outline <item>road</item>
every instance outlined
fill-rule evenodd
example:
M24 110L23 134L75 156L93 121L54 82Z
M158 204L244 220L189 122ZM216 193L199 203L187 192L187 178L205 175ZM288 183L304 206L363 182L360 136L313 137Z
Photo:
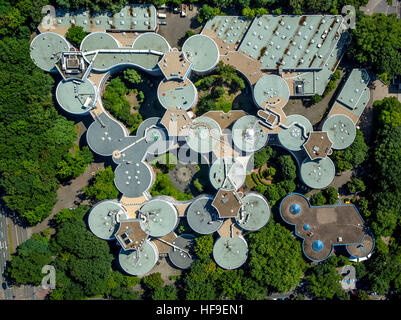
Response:
M401 18L401 1L397 0L393 0L393 5L391 6L388 5L386 0L370 0L366 6L367 7L360 7L361 11L365 12L366 14L371 15L375 13L381 13L390 14L394 13L399 17L397 18Z

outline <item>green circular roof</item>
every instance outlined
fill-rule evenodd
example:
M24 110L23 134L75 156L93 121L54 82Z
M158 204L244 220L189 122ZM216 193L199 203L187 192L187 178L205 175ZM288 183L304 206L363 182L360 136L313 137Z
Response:
M118 230L119 222L127 219L127 215L125 211L120 204L114 201L108 200L97 204L92 208L88 217L88 224L91 231L98 237L105 240L109 240L114 238L114 233Z
M254 99L256 103L259 107L263 107L268 100L277 98L281 98L287 101L289 100L290 91L287 83L282 77L275 75L266 75L258 80L254 87L253 93Z
M97 92L95 87L90 80L86 79L85 82L77 81L76 80L60 81L57 87L56 92L56 98L59 104L66 112L74 114L83 114L90 110L96 102L97 98Z
M132 46L133 49L142 50L153 50L161 52L167 52L170 50L170 46L166 39L160 35L156 33L152 32L147 32L149 33L144 33L137 37L134 42Z
M221 267L225 269L235 269L239 267L244 264L247 258L248 253L248 249L247 242L241 237L233 237L235 238L227 237L221 237L215 242L213 250L213 256L216 263Z
M243 151L248 152L254 152L264 147L266 143L269 135L265 133L262 128L257 117L250 115L246 115L237 120L234 124L232 130L232 138L234 143L236 147Z
M172 80L164 80L160 82L157 92L159 101L162 106L166 109L171 108L183 109L188 110L193 107L196 100L197 94L196 88L191 81L186 77L184 81Z
M214 120L204 116L202 116L194 119L188 131L188 134L186 138L186 141L190 148L199 153L208 153L212 151L214 147L218 142L221 135L221 129L218 123Z
M104 32L92 32L85 37L81 43L80 48L81 51L85 53L86 52L102 49L115 49L119 47L117 40L112 36Z
M205 196L196 199L192 202L187 211L186 215L189 226L196 232L200 234L209 234L213 233L219 229L223 222L223 221L218 219L218 213L216 209L211 205L212 201L209 197Z
M313 131L312 125L308 119L303 116L299 115L289 115L286 121L285 125L289 127L288 129L283 129L278 133L278 137L282 145L287 149L293 151L300 151L303 145L307 140L304 135L308 136L309 133Z
M244 229L248 231L256 231L266 225L269 220L270 216L270 210L269 205L264 197L255 193L247 194L242 200L243 205L238 214L236 220L239 226Z
M156 247L153 242L149 241L145 241L143 245L137 250L131 250L127 251L121 250L119 256L119 261L120 265L124 271L131 275L140 276L145 274L149 272L155 265L158 259L158 251Z
M151 236L156 237L160 237L166 235L172 231L173 231L177 224L178 220L178 216L176 208L169 202L159 199L152 199L143 205L140 210L140 214L146 218L140 223L142 229Z
M210 37L203 35L197 34L199 35L194 35L188 38L182 46L182 50L186 57L192 64L192 70L199 72L206 72L211 70L215 67L218 62L219 58L219 52L218 48L216 44Z
M328 118L323 124L322 131L327 131L329 139L333 142L332 149L344 149L351 145L355 139L356 135L356 129L354 124L352 120L348 116L341 114L337 114Z
M70 46L65 38L55 33L51 32L46 32L38 35L34 38L30 45L30 55L35 65L45 71L51 71L55 66L61 55L61 52L67 52L70 50Z
M218 158L212 165L209 171L209 178L211 183L215 189L219 189L223 187L225 189L238 189L242 186L245 181L246 174L246 170L242 164L242 163L232 158ZM225 178L230 177L227 179Z
M317 161L313 161L308 158L305 159L301 166L301 177L304 183L311 188L317 189L321 189L326 187L333 181L335 174L335 166L331 159L327 157Z

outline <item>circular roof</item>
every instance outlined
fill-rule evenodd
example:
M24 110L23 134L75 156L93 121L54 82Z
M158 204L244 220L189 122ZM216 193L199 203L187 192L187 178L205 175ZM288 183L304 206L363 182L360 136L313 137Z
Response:
M322 131L327 131L329 139L333 142L332 149L344 149L351 145L355 139L356 135L356 129L355 125L351 119L347 116L342 114L337 114L328 118L324 123L322 127Z
M51 32L46 32L38 35L34 38L30 45L30 54L31 58L35 65L45 71L50 71L54 68L60 57L62 52L66 52L70 51L70 47L66 39L58 34Z
M185 78L184 81L172 80L166 80L161 81L158 87L157 92L159 101L162 106L166 109L170 108L174 108L188 110L193 107L196 100L197 94L196 88L191 81L187 78Z
M265 103L270 103L274 105L278 103L282 103L282 99L288 102L290 94L289 87L287 83L282 77L275 75L270 74L263 77L258 80L254 87L253 93L254 95L254 99L257 105L262 108L265 107Z
M296 214L300 213L301 209L300 205L297 203L295 203L291 205L289 209L291 214L297 215Z
M335 165L329 157L313 161L307 158L304 161L301 166L301 177L304 183L311 188L317 189L321 189L327 187L331 183L334 178L335 174Z
M92 208L88 217L88 224L91 231L98 237L105 240L109 240L114 238L114 233L118 230L119 222L128 218L126 212L119 203L114 201L108 200L109 201L104 201L97 204Z
M114 37L107 33L103 32L92 32L85 37L81 43L80 47L80 51L85 52L83 53L87 52L102 49L115 49L119 47L117 40Z
M213 200L208 197L204 196L196 199L191 204L187 210L186 216L189 226L196 232L200 234L210 234L215 232L219 229L223 222L223 221L218 219L218 212L211 204Z
M210 168L209 173L209 178L211 183L215 189L219 189L223 187L225 189L238 189L244 184L246 176L246 170L242 163L232 158L219 158L214 162Z
M60 81L57 87L56 92L56 98L59 104L66 112L74 114L82 114L87 112L96 103L97 97L97 92L95 87L90 80L87 79L83 82L73 80L65 81Z
M171 146L174 141L169 139L168 135L166 134L165 129L158 127L153 127L146 130L145 139L148 145L147 148L146 152L150 154L156 155L160 155L165 153L169 150ZM137 133L138 135L138 130Z
M157 248L153 243L149 241L145 241L141 248L134 250L125 251L122 249L119 255L119 261L120 265L124 271L131 275L140 276L145 274L149 272L155 265L158 259L159 254Z
M316 240L314 241L313 241L312 245L312 249L315 251L319 252L319 251L323 250L324 246L323 242L320 240Z
M170 261L177 267L181 269L188 269L191 265L195 259L195 256L189 253L194 241L194 236L190 235L185 235L178 236L175 241L174 240L172 244L184 250L176 248L171 248L168 254Z
M166 235L175 229L178 221L178 214L176 209L171 203L164 200L158 199L152 199L143 205L140 210L140 215L147 217L140 222L141 227L143 231L154 237L161 237Z
M138 161L129 163L125 162L118 165L114 172L115 176L114 182L118 190L122 193L127 197L135 198L143 195L143 193L151 187L152 177L152 173L150 168L142 162Z
M304 224L303 229L306 231L310 230L310 225L308 224Z
M243 265L247 259L248 251L248 246L246 241L241 237L233 237L235 238L227 237L221 237L215 242L213 250L213 256L216 263L221 267L225 269L235 269Z
M204 116L202 116L194 119L188 131L188 134L186 138L186 141L190 148L199 153L208 153L212 151L214 147L218 142L221 135L221 129L218 123L214 120Z
M242 198L243 205L238 214L236 220L240 227L248 231L256 231L260 229L268 223L270 216L270 209L268 204L266 200L261 195L257 194L249 194Z
M234 124L232 130L232 135L233 141L236 147L243 151L248 152L254 152L264 147L266 143L269 135L265 133L262 128L257 117L250 115L246 115L237 120Z
M215 42L209 37L205 35L198 34L190 37L185 41L182 47L182 50L185 56L192 64L192 70L199 72L206 72L211 70L215 67L218 62L219 58L219 51L217 46Z
M149 33L144 33L138 36L135 40L132 46L133 49L142 50L152 50L164 53L164 52L168 52L170 50L170 46L166 39L160 35L156 33L152 32L147 32Z
M287 117L285 124L289 129L283 129L278 133L278 137L282 145L287 149L293 151L301 151L303 144L308 140L304 136L308 136L309 133L313 131L312 125L308 119L303 116L299 115L291 115Z

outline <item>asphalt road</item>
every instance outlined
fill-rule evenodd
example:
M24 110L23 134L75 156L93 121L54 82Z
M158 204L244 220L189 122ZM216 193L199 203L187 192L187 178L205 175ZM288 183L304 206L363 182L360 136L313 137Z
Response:
M388 5L386 0L370 0L366 6L367 7L361 7L361 10L366 13L366 14L371 15L375 13L381 13L390 14L395 13L400 19L401 15L401 5L399 0L393 0L393 5L391 6Z

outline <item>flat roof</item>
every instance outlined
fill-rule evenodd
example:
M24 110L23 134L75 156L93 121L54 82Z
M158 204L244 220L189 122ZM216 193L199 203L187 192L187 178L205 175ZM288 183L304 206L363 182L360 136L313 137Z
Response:
M263 69L277 69L280 65L285 69L322 69L329 60L332 55L336 57L341 48L338 45L342 31L341 26L344 18L340 15L333 16L327 15L304 15L300 16L294 15L278 16L264 15L255 18L248 30L239 49L253 58L261 62ZM334 66L328 65L329 70Z
M178 215L177 210L174 205L167 201L160 199L152 199L143 205L139 211L139 216L144 220L141 220L141 228L152 237L159 237L164 236L168 234L175 229L178 222Z
M96 50L105 49L114 49L119 48L119 44L117 40L111 35L107 33L103 32L93 32L89 34L82 40L82 41L80 45L80 50L84 53Z
M125 272L131 275L140 276L145 274L149 272L155 265L158 259L159 254L158 253L157 248L152 241L146 241L139 249L131 251L127 251L121 250L119 256L119 261L120 265Z
M213 187L216 189L222 188L227 189L231 189L233 188L237 190L242 186L245 181L246 175L246 169L241 162L232 158L224 157L226 158L220 158L215 161L210 168L209 173L209 179Z
M367 86L370 81L370 77L365 69L353 69L348 77L337 98L337 101L351 110L356 112L360 116L369 101L370 97L370 91Z
M88 112L96 103L97 99L97 91L94 85L90 80L87 79L83 82L75 80L60 81L56 89L56 98L60 106L67 112L73 114L84 114Z
M56 19L54 23L57 26L63 26L68 28L74 25L83 27L86 32L90 32L94 29L101 28L105 30L116 31L122 31L126 30L137 31L148 31L156 29L156 9L153 5L143 4L134 4L132 5L126 6L116 13L114 15L110 13L98 13L91 16L90 11L79 10L72 11L61 9L56 9Z
M140 248L145 242L148 237L148 234L144 232L141 228L139 219L128 219L120 222L119 227L115 235L115 237L123 249L124 250L134 250Z
M305 159L301 165L300 171L301 175L301 178L305 184L311 188L316 189L321 189L326 187L333 181L335 174L335 166L331 159L328 157L323 159L315 160L311 160L308 158Z
M161 35L154 32L149 32L139 35L134 41L132 47L133 49L144 50L153 50L161 52L169 52L170 48L170 46L166 39L162 36Z
M235 269L240 267L246 262L248 254L248 246L246 241L241 237L220 237L215 243L213 249L213 256L216 263L221 267L225 269Z
M241 198L240 200L238 193L234 189L228 190L220 188L218 191L211 205L216 208L220 217L223 218L234 218L237 216L238 212L242 205Z
M310 159L314 160L322 158L326 158L327 156L332 154L332 148L331 150L332 143L329 137L327 132L323 131L315 131L310 133L308 139L303 146L304 149L307 153Z
M257 117L251 115L247 115L238 119L234 124L232 128L232 138L234 143L236 147L243 151L248 152L255 152L265 146L267 142L268 136L262 128Z
M217 65L219 58L219 51L217 46L215 42L209 37L201 34L197 34L190 37L185 41L182 47L182 50L187 59L192 63L192 70L199 72L205 72L210 71Z
M189 72L191 67L191 63L185 56L182 51L177 51L179 50L174 49L174 51L165 52L162 58L158 64L160 69L167 80L174 79L182 79L186 78Z
M289 87L286 81L282 77L275 75L272 74L261 77L255 85L253 89L253 96L256 103L260 108L265 108L267 103L269 105L281 104L285 104L288 102L290 93Z
M158 98L160 103L165 109L174 108L188 110L193 107L197 99L197 91L195 87L191 81L186 77L184 81L176 80L169 80L163 79L160 83L157 90Z
M125 162L118 165L114 172L115 176L114 183L117 188L125 197L134 198L142 196L144 192L151 188L153 173L152 169L147 165L141 161L134 161L129 163Z
M186 141L189 147L195 151L199 153L208 153L212 151L214 147L219 141L221 134L221 129L218 123L214 120L205 116L201 116L194 119L191 124L186 137Z
M191 254L190 251L193 246L194 240L194 236L185 234L183 234L175 239L172 244L175 246L170 249L168 256L171 262L177 267L181 269L187 269L191 266L195 259L195 255Z
M120 221L128 219L127 213L126 212L118 201L108 200L97 203L91 210L88 217L88 224L91 231L98 237L104 240L110 240L114 238L114 234L118 231Z
M210 234L216 232L222 225L223 221L219 219L217 210L211 205L212 199L207 196L202 196L202 197L195 199L188 208L186 215L189 226L196 232L200 234Z
M303 195L297 194L288 194L282 201L280 205L280 213L284 221L295 226L295 233L300 237L304 239L303 244L303 249L306 256L313 261L321 261L326 259L331 255L334 245L358 245L362 242L366 232L366 227L363 219L354 205L313 206L311 206L309 202ZM367 251L372 251L370 246Z
M262 195L255 193L249 193L242 198L242 206L237 215L236 220L239 226L245 230L250 231L256 231L260 229L267 224L270 218L270 208L268 203L266 199Z
M56 64L60 57L62 52L69 51L71 47L65 38L55 33L51 32L46 32L38 35L33 39L30 45L30 56L35 65L41 69L48 72L54 69Z
M293 151L298 151L302 150L302 147L307 140L308 139L304 137L309 135L309 133L313 131L313 127L309 120L305 117L300 115L291 115L286 118L285 125L289 128L284 128L278 133L278 137L281 144L287 149Z
M333 143L332 148L341 150L347 148L352 144L355 139L356 135L356 129L355 125L351 119L347 115L341 114L336 114L326 119L322 126L322 130L327 132L330 139Z

